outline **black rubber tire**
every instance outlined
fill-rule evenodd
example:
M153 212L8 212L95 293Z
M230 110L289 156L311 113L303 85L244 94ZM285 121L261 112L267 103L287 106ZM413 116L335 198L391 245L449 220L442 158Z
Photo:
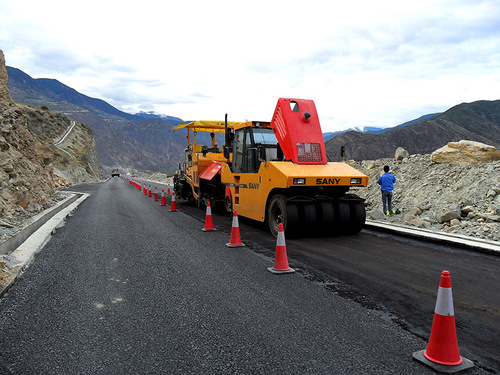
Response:
M286 206L286 225L284 225L285 235L290 238L294 238L300 235L299 220L299 211L298 206L294 203L288 203Z
M267 219L270 232L273 236L277 237L280 222L283 223L285 233L292 236L298 234L296 233L299 222L299 217L297 205L293 203L287 203L285 195L277 194L271 198L267 211Z
M318 205L318 223L321 228L323 233L326 235L330 234L331 228L333 228L335 224L335 217L333 205L330 201L321 201Z
M273 236L277 237L280 222L283 223L284 227L286 227L287 221L287 213L286 196L279 194L272 196L267 209L267 219L270 232Z
M314 203L305 203L303 206L303 214L301 218L299 218L300 222L299 221L300 228L308 233L309 233L315 229L316 229L317 218L316 213L316 208Z
M350 209L350 219L349 234L356 234L360 232L363 228L365 223L366 217L366 210L363 202L358 202L354 201L349 203Z
M335 228L338 234L345 234L349 233L349 227L351 220L350 221L351 216L350 214L349 203L340 201L337 203L337 207L338 213Z

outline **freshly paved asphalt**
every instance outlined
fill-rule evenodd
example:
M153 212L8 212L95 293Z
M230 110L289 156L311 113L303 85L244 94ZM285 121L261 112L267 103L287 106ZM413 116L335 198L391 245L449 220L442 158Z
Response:
M113 178L102 184L88 185L80 188L93 193L55 234L33 263L0 300L0 373L13 374L311 374L433 374L431 370L412 360L412 352L426 348L426 341L404 330L381 311L372 310L334 293L298 274L274 275L265 270L271 265L269 258L247 248L229 248L224 245L229 240L225 231L203 233L198 219L180 212L171 212L140 193L124 180ZM476 367L469 374L487 373Z
M363 229L361 233L353 236L304 235L294 239L287 237L289 263L306 278L322 285L335 293L358 302L366 307L388 312L393 320L412 333L428 341L430 334L440 276L443 270L451 271L457 335L461 354L478 365L500 374L500 292L499 256L476 251L458 246L454 243L436 243L428 241L425 236L421 239L372 230ZM266 226L240 217L241 238L252 250L271 259L274 255L276 239L269 234ZM219 230L231 233L231 220L224 208L212 210L214 224ZM204 221L205 212L195 206L181 202L178 206L181 211ZM167 187L159 186L160 190Z

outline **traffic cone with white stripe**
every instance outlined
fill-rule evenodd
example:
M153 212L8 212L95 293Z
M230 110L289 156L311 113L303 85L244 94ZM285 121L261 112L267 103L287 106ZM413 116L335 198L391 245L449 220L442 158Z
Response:
M225 246L232 247L241 247L245 246L241 241L239 229L239 225L238 218L236 210L235 209L233 213L232 224L232 228L230 242L225 244L227 245Z
M143 183L143 191L144 195L148 196L147 195L147 191L146 184Z
M164 191L164 189L162 189L161 196L160 206L166 206L166 201Z
M158 201L159 200L157 191L157 187L155 186L154 201Z
M280 223L279 226L276 245L276 253L275 258L274 267L267 268L267 270L273 273L277 274L288 273L292 273L296 271L289 267L286 250L286 245L284 233L284 227L282 223Z
M151 185L149 185L148 197L152 197Z
M474 366L473 362L460 356L459 351L457 338L452 295L451 280L449 271L444 270L442 273L435 308L431 333L427 349L413 353L413 357L424 364L438 371L446 373L453 373L467 369Z
M211 209L210 202L207 202L206 213L205 227L201 230L204 231L214 231L216 230L213 225L212 214Z
M170 209L169 212L176 212L177 210L175 196L175 192L172 192L172 196Z

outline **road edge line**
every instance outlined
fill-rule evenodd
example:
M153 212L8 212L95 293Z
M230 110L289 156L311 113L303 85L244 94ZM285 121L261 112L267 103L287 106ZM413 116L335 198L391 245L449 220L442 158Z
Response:
M371 220L366 220L364 227L368 229L375 229L388 232L393 232L416 238L423 239L433 242L453 244L453 245L483 253L500 256L500 245L492 241L454 234L437 232L420 228L416 229L411 227L397 224L382 223Z

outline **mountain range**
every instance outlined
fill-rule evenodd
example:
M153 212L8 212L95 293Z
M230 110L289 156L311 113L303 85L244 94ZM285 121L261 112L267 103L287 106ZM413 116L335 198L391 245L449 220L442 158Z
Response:
M134 115L119 110L102 100L89 97L84 95L54 79L34 79L19 69L6 66L9 78L8 87L12 97L15 101L36 107L45 107L51 110L63 113L71 119L87 124L93 131L100 160L104 170L108 172L114 168L119 168L124 171L132 170L172 172L176 169L185 147L185 136L183 132L173 131L172 127L182 122L180 118L168 116L146 116L142 114Z
M6 67L9 76L8 87L12 97L15 101L36 107L42 107L63 113L71 119L85 123L93 130L100 159L104 170L108 171L114 168L119 168L125 171L135 170L157 172L171 172L178 168L178 163L182 160L186 141L184 132L171 130L174 126L185 121L173 116L167 116L152 112L141 112L137 114L131 114L121 111L102 100L84 95L54 79L34 78L16 68ZM445 112L425 115L392 128L366 128L361 131L352 130L338 133L324 133L325 147L331 161L341 161L340 147L345 146L347 158L357 160L377 159L394 156L395 149L402 146L411 154L426 154L451 142L466 139L481 142L500 148L500 100L458 104Z
M442 113L432 113L434 114L429 114L421 116L417 119L411 120L401 124L394 127L388 127L384 128L376 127L370 127L352 128L340 131L323 133L324 142L338 135L351 131L363 132L367 133L380 134L393 130L397 128L401 128L425 120L430 120L435 118Z
M464 140L470 140L480 142L500 148L500 100L495 101L478 101L470 103L463 103L455 106L440 114L431 115L419 121L406 123L389 129L382 133L378 134L354 131L350 131L337 135L326 142L325 147L331 161L341 161L340 149L344 145L347 158L355 160L373 160L388 157L393 157L398 147L403 147L411 154L428 154L450 142Z

